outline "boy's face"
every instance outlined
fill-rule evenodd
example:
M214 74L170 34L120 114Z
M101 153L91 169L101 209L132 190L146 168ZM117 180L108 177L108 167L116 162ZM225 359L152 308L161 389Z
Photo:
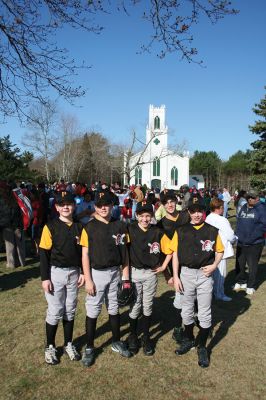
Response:
M150 224L152 219L152 215L151 214L147 212L142 212L144 213L137 214L137 217L138 223L141 227L145 229L149 227Z
M199 210L195 210L197 211L189 211L189 214L191 219L191 223L194 224L200 224L198 223L203 222L203 211Z
M173 214L175 212L176 208L176 201L169 199L164 205L165 209L168 214Z
M55 204L56 209L60 216L61 217L67 218L71 217L73 213L75 208L75 204L73 203L63 203L61 204Z
M113 206L111 204L109 205L103 205L99 207L95 206L95 210L98 215L103 218L107 218L110 217L112 210Z

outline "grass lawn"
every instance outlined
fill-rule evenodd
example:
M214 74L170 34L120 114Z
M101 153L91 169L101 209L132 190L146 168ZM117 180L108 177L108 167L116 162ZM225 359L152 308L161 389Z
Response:
M227 399L266 399L265 379L266 361L265 332L266 276L266 253L265 249L258 272L258 289L253 297L246 296L245 292L233 293L231 287L234 277L234 260L229 261L229 272L226 281L226 293L234 298L231 303L213 302L214 332L208 343L211 354L211 366L207 369L201 369L197 364L197 355L195 349L183 356L177 357L174 352L175 344L171 337L175 321L174 309L172 305L174 294L160 276L157 296L155 301L152 337L156 346L155 356L150 357L144 356L142 351L130 359L124 359L110 350L110 334L106 310L99 318L96 343L98 354L95 364L90 368L84 368L80 362L71 362L64 354L58 366L47 366L44 361L44 352L45 338L44 325L46 305L40 282L38 263L28 260L27 267L14 270L6 270L3 253L0 262L1 311L0 316L0 343L1 357L0 370L1 382L0 399L54 399L131 400L152 399L156 400L167 399L175 400L180 399ZM77 346L81 349L85 344L84 330L85 312L84 302L85 292L83 288L80 292L74 335ZM121 310L122 334L124 339L128 333L128 308ZM57 346L62 346L63 342L62 329L60 325L57 337Z

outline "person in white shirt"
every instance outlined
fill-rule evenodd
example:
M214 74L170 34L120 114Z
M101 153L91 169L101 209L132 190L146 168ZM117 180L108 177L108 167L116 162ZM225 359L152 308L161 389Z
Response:
M214 198L210 204L210 208L211 212L204 221L220 230L218 231L221 238L224 247L224 254L222 259L218 266L213 275L214 279L214 295L216 299L224 301L231 301L231 298L225 295L224 290L224 282L226 275L226 262L227 258L232 257L234 254L232 243L234 243L236 239L234 232L228 220L223 216L224 208L224 201L220 199Z
M229 203L231 200L231 196L227 188L225 186L223 189L223 196L222 201L223 199L224 205L223 215L226 219L227 218L228 208Z

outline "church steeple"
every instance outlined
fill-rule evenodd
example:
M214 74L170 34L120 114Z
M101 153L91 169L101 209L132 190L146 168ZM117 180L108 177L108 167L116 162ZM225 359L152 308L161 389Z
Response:
M161 105L160 107L155 107L151 104L149 107L149 121L146 130L146 143L150 142L152 147L158 148L162 149L167 148L167 136L168 128L165 122L165 105Z

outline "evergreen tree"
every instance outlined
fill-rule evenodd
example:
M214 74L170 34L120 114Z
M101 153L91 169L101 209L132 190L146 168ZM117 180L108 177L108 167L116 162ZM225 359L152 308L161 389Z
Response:
M11 142L9 135L0 138L0 179L10 181L20 180L22 179L24 180L33 178L34 172L29 170L28 164L33 160L33 155L29 152L21 153L20 149L16 145Z
M251 164L251 170L252 174L251 181L251 186L259 190L265 189L266 185L266 94L265 97L261 100L259 104L254 105L253 112L262 119L257 120L253 126L249 126L250 131L255 134L258 135L258 139L251 144L254 150L252 153Z
M239 150L231 156L229 157L228 161L223 162L222 171L221 182L228 187L240 190L243 189L248 189L250 185L250 177L251 173L250 168L250 162L252 155L252 151L248 150L245 152Z
M206 187L210 187L218 185L218 178L219 172L221 165L221 159L215 151L195 151L194 155L190 158L190 174L201 174L204 176Z

